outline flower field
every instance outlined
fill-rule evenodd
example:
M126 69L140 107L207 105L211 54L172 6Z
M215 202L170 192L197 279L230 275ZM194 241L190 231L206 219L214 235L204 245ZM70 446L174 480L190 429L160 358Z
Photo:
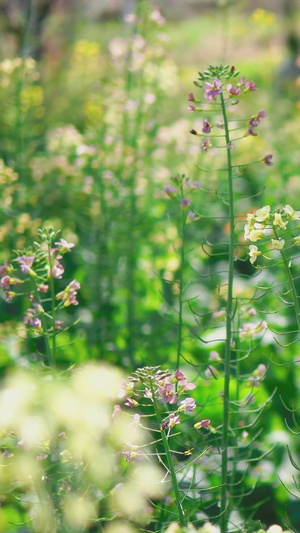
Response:
M0 2L0 101L0 242L0 533L139 533L283 533L300 531L300 459L299 455L300 319L300 11L295 2L188 1L186 7L176 0L156 4L149 0L99 3L40 0L19 2Z

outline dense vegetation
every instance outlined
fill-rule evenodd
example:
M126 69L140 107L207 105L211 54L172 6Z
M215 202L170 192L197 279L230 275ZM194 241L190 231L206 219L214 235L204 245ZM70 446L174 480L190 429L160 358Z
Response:
M0 409L0 531L135 533L141 531L172 533L265 532L298 531L300 526L299 457L299 284L300 206L299 201L300 57L289 32L283 37L280 15L259 8L245 12L235 3L208 11L191 20L167 22L151 1L138 1L135 13L105 23L82 19L72 28L55 14L49 15L43 36L31 41L26 19L18 39L5 24L0 67L1 282ZM287 27L293 38L292 27L299 15L295 11ZM284 39L292 44L289 57Z

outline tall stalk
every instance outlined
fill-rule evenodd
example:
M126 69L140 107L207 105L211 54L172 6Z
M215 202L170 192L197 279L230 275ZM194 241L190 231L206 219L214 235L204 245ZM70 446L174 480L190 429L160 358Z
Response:
M158 422L163 445L166 456L167 464L168 468L171 478L178 512L179 520L181 526L186 526L186 521L182 505L176 474L173 462L169 445L168 440L166 436L165 431L162 426L162 422L158 404L157 400L155 396L155 392L152 380L151 382L151 390L152 394L153 402L156 418Z
M234 226L235 222L234 211L234 202L231 155L229 129L227 117L225 101L222 92L220 95L225 132L227 159L228 184L229 200L229 223L230 227L229 238L229 254L228 277L227 306L226 304L226 334L225 349L224 372L224 394L222 438L222 457L221 476L222 480L221 495L221 533L226 533L228 520L228 445L230 407L230 375L231 353L232 331L233 290L234 258Z
M182 342L182 326L183 322L182 318L183 310L183 273L185 258L185 235L186 217L184 211L182 211L181 236L182 242L181 240L180 260L179 283L179 300L178 323L178 330L177 351L176 370L178 370L180 365L181 350ZM182 184L181 186L181 193L183 198Z

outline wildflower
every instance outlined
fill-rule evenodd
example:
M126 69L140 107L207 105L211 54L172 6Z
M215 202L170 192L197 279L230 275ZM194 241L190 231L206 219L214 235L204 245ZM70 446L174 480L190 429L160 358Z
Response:
M249 239L252 242L256 242L264 237L264 233L263 232L261 229L250 229L249 225L245 225L245 230L244 237L245 239Z
M265 163L268 166L273 166L273 162L271 161L273 157L273 155L272 154L268 154L266 155L262 158L257 161Z
M188 109L190 112L194 112L196 110L196 106L192 104L190 104L188 105Z
M17 259L19 262L21 266L21 269L24 274L36 275L31 268L32 263L33 264L35 257L33 256L19 256L21 257L17 257Z
M4 291L5 293L5 301L7 302L11 302L16 295L17 294L13 291Z
M250 135L253 136L257 136L257 134L254 130L254 126L250 126L244 136Z
M296 245L300 246L300 235L295 237L294 236L293 240L295 244Z
M208 379L215 378L218 376L219 372L217 370L214 366L210 365L205 371L204 373L205 375Z
M270 207L271 206L267 205L257 210L255 214L255 220L259 222L264 222L270 219Z
M195 181L193 182L189 180L188 179L185 183L185 185L193 189L200 189L201 187L201 185L199 181Z
M210 419L204 419L194 424L194 428L197 429L203 428L208 429L209 429L211 421Z
M229 92L229 97L231 98L240 94L241 90L239 87L235 88L234 88L232 84L228 84L227 86L228 94Z
M219 353L216 351L211 351L209 355L209 361L221 361L221 359Z
M213 81L213 84L207 83L204 86L205 91L204 96L210 103L217 95L221 94L222 91L220 87L221 87L221 80L217 79Z
M10 286L10 280L11 280L10 276L6 275L1 279L0 285L1 283L1 287L5 288L3 289L8 289Z
M280 213L274 213L273 221L273 225L276 226L277 226L282 229L286 229L287 225L288 225L288 221L284 222Z
M133 419L133 421L128 425L131 427L136 430L140 425L140 415L137 413L135 413Z
M61 299L63 302L65 307L69 306L70 305L78 305L78 301L76 299L78 289L80 289L80 283L75 280L73 280L65 289L56 295L56 299Z
M249 122L250 126L255 127L257 127L263 118L265 118L267 115L266 111L263 109L256 114L252 116Z
M284 206L283 210L288 217L289 219L296 220L300 220L300 211L296 211L288 204Z
M118 404L114 406L112 417L113 418L117 417L120 413L121 414L122 411L120 405L119 406Z
M188 412L192 412L196 407L196 403L194 399L190 397L186 398L182 401L180 407L177 409L186 413Z
M248 254L250 258L250 263L253 264L254 264L258 256L261 255L262 252L258 250L257 246L253 245L250 245L249 248L250 252L249 250Z
M62 330L63 328L63 322L59 320L56 320L55 323L55 329L58 330Z
M61 279L64 272L64 268L59 262L57 259L55 259L54 264L52 268L52 274L55 279Z
M259 364L256 370L253 372L253 376L256 377L261 378L265 375L266 371L266 366L263 364Z
M61 238L60 241L55 243L59 248L59 252L63 254L71 250L71 249L76 245L72 243L68 243L65 239Z
M230 141L227 145L228 150L229 149L232 149L233 147L233 145Z
M182 209L185 210L190 204L191 206L191 204L190 200L186 198L182 198L181 202L180 204Z
M47 292L49 287L47 287L49 286L43 283L42 283L37 286L37 290L40 292L46 293Z
M172 413L169 417L169 427L171 428L178 424L180 424L180 417L174 413Z
M207 119L204 119L203 122L202 132L207 134L211 132L211 125Z
M206 152L212 147L212 145L207 137L202 143L201 145L203 150Z
M187 379L183 373L179 370L178 369L175 371L175 375L173 379L172 378L172 382L178 382L178 385L186 390L193 390L196 386L192 383L187 383Z
M187 99L188 101L195 102L195 98L193 92L190 92Z
M276 239L271 239L272 244L274 249L279 250L283 249L285 243L284 239L274 240Z
M254 316L258 313L257 312L255 308L251 308L248 313L249 316Z
M136 407L138 406L138 402L132 398L127 398L126 402L124 402L124 406L125 405L129 407Z
M1 277L11 272L12 268L12 267L8 265L8 261L6 260L5 260L3 265L0 265L0 277Z
M121 452L124 457L125 461L126 461L130 463L132 459L138 455L136 451L130 450L125 450Z
M173 386L170 382L170 378L166 378L163 383L163 385L158 388L158 392L160 395L164 403L169 403L172 405L176 403L178 398L176 394L174 393Z
M194 212L191 209L188 213L186 222L188 223L192 223L191 222L196 220L196 216Z
M177 193L177 189L172 185L168 185L164 187L164 191L170 198L174 198L175 197Z
M255 91L259 90L256 88L255 84L253 81L247 82L247 81L244 75L243 77L240 78L239 85L244 87L244 92Z

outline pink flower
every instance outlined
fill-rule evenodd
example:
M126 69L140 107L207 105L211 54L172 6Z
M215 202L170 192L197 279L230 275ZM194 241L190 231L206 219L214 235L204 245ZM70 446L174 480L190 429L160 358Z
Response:
M203 428L208 429L209 429L211 421L210 419L204 419L194 424L194 428L197 429Z
M202 132L207 134L211 132L211 125L207 119L204 119L203 122Z
M180 417L174 413L172 413L169 417L169 427L171 428L178 424L180 424Z
M193 92L190 92L188 96L187 100L193 102L195 101L195 98Z
M182 402L181 400L181 406L179 407L179 411L182 411L186 413L188 412L192 412L196 407L196 403L194 399L190 397L187 397L189 398L185 398Z
M54 264L52 268L52 274L55 279L61 279L64 272L64 268L59 262L57 259L55 259Z
M190 104L188 105L188 109L190 112L194 112L196 110L196 106L192 104Z
M172 185L168 185L164 187L164 191L170 198L174 198L175 197L177 193L177 188Z
M240 78L240 80L239 85L244 87L244 92L255 91L259 90L256 88L255 84L253 81L247 82L247 81L244 75L243 77Z
M170 378L169 377L164 380L163 385L158 388L158 392L161 397L163 402L165 403L169 403L172 405L176 403L178 398L176 394L174 392L173 385L169 382Z
M196 387L196 385L192 383L188 383L187 380L187 379L183 373L181 371L177 370L175 371L175 375L173 379L178 382L178 385L181 390L181 392L184 390L194 390Z
M5 288L3 289L8 289L10 286L11 279L10 276L6 275L1 279L0 285L1 283L1 287Z
M55 329L58 330L62 330L63 328L63 322L59 320L56 320L55 323Z
M203 150L206 152L212 147L212 145L207 137L202 143L201 145Z
M60 253L64 253L71 250L71 249L76 245L72 243L68 243L65 239L61 238L59 242L55 242L55 244L59 246L59 251Z
M42 282L39 286L38 284L37 290L40 292L46 293L47 292L49 287L47 287L49 286L43 283Z
M229 91L229 96L231 97L236 96L240 94L241 90L240 88L234 88L232 84L228 84L227 87L228 93Z
M221 87L221 80L217 79L213 81L213 84L207 83L204 86L205 94L204 92L204 96L210 103L217 95L221 94L222 91L220 87Z
M0 265L0 277L4 276L4 275L8 274L11 269L11 267L9 267L8 262L9 261L5 260L3 265Z
M80 284L78 281L74 280L64 289L66 290L62 291L56 295L56 298L62 300L64 304L65 308L66 307L70 305L78 305L78 301L76 300L77 292L80 288Z
M21 256L16 259L19 261L21 265L21 269L24 274L28 274L32 272L31 267L34 261L34 256Z
M119 415L122 411L120 405L119 406L118 404L114 406L112 417L114 418Z
M186 198L182 198L181 203L180 202L181 207L183 210L186 209L190 204L191 206L191 204L190 200Z

